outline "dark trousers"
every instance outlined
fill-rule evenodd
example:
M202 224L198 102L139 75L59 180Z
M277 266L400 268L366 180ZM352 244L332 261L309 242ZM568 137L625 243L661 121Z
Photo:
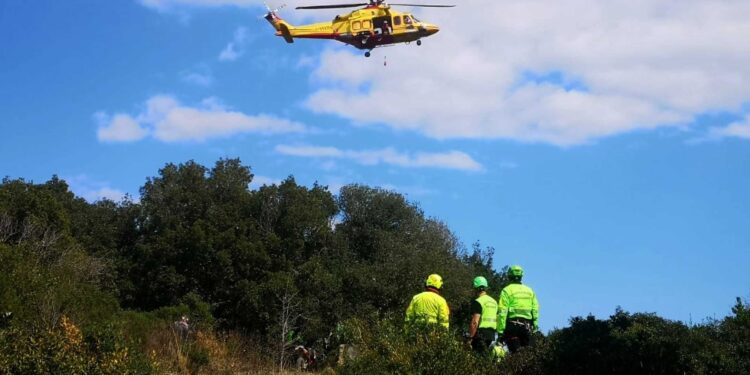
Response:
M472 339L471 344L472 348L476 353L481 354L488 354L490 345L494 340L495 334L495 330L491 329L479 329L476 334Z
M514 353L522 347L528 346L531 341L532 324L529 320L523 319L509 319L506 325L503 336L504 340L507 345L510 352Z
M491 342L492 341L487 341L482 338L477 336L472 339L471 344L472 348L476 353L481 354L487 354L489 351L489 346Z

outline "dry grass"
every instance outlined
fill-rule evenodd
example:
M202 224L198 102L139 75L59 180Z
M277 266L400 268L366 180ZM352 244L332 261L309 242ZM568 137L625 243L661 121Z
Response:
M248 339L236 333L224 333L218 334L211 331L200 331L190 334L186 340L182 340L174 329L164 328L149 334L145 347L153 363L160 373L177 375L230 374L254 375L259 374L278 374L261 344Z

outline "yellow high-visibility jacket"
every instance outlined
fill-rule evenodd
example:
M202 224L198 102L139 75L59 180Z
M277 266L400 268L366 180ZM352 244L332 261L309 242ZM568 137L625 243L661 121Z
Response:
M445 299L435 292L429 290L418 294L413 297L406 311L405 323L439 324L447 329L449 326L449 308Z
M506 319L519 318L527 319L532 322L534 330L538 330L539 306L536 295L531 288L522 284L519 283L506 286L501 292L498 305L498 311L497 330L500 335L505 331Z
M479 303L482 308L480 319L478 327L480 329L489 328L496 331L497 323L497 318L498 304L493 298L486 294L485 294L474 300Z

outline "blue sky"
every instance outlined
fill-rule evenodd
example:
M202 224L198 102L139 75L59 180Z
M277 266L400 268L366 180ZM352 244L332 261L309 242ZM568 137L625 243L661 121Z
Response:
M375 50L368 60L355 49L327 41L301 41L289 46L259 17L265 9L255 0L9 1L0 2L0 175L45 182L53 173L67 179L76 193L86 198L137 196L139 187L166 163L191 160L211 166L220 157L238 157L251 166L258 182L276 182L291 174L303 185L317 181L336 190L347 183L362 183L403 192L430 216L444 220L467 246L476 241L496 248L496 265L522 263L542 305L542 329L565 326L570 316L592 313L605 318L619 305L630 311L654 312L669 318L696 322L728 314L735 297L750 297L750 229L750 81L749 6L730 1L614 1L593 6L584 1L485 1L451 10L415 9L420 18L439 24L442 30L418 47L413 44ZM292 1L280 14L293 23L333 18L330 11L304 13L289 9L302 3Z

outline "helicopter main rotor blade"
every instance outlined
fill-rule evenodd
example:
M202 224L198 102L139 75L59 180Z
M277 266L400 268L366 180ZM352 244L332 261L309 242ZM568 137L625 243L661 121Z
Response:
M419 4L415 4L395 3L387 3L392 6L394 5L399 6L425 7L429 7L444 8L455 7L455 5L439 5Z
M354 3L352 4L337 4L327 5L307 6L303 6L297 7L294 9L325 9L344 8L348 8L364 6L369 5L369 3Z

